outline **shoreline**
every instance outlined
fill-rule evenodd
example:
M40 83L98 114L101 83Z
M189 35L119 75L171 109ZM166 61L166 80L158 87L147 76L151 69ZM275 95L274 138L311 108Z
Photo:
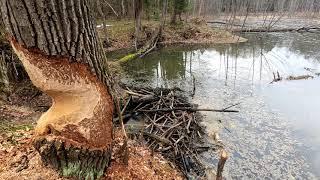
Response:
M207 23L203 22L194 22L195 20L188 23L181 24L175 25L169 25L165 26L163 34L158 44L162 47L167 47L173 45L185 46L200 45L230 44L246 42L248 40L244 38L224 30L219 29L210 27ZM112 25L108 27L107 34L109 42L107 44L104 40L106 36L104 33L103 28L98 28L98 33L99 33L104 45L108 44L110 46L104 47L105 53L118 51L123 50L129 50L129 51L134 49L134 34L133 30L134 26L132 22L124 21L118 22L111 22ZM149 36L157 26L156 22L149 21L143 23L143 34L145 35L142 39L140 43L144 44L148 41Z

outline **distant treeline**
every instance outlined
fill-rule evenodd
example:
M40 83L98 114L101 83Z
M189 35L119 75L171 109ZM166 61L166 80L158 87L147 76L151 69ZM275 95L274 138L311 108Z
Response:
M177 14L182 14L194 16L214 16L229 13L256 13L275 12L292 14L297 13L304 13L309 14L319 13L320 9L320 0L168 0L168 13L172 15ZM161 12L163 0L90 0L91 6L97 18L107 15L108 17L129 18L134 18L134 8L135 4L142 4L143 14L143 18L151 19L159 19Z

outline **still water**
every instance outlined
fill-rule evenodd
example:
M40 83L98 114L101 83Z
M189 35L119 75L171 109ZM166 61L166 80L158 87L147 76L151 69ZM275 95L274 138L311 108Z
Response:
M122 79L127 83L139 83L153 87L178 87L193 95L193 87L195 86L195 94L192 100L203 108L222 108L237 103L241 103L234 108L240 110L240 113L215 113L211 112L205 113L204 123L209 134L218 131L227 149L230 153L230 158L227 162L225 172L228 179L320 179L320 78L317 73L320 73L320 34L279 33L270 34L248 34L243 36L250 40L243 44L224 45L202 48L166 48L151 54L142 59L135 60L128 63L124 68L125 77ZM288 76L310 75L314 77L306 80L288 81ZM270 83L277 72L282 77L282 81Z

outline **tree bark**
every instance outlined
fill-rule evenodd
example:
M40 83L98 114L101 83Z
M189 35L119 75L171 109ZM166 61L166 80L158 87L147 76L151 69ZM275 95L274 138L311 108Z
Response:
M134 2L134 9L135 25L135 47L137 51L138 49L138 42L140 38L141 34L141 18L143 2L142 0L133 0Z
M200 17L202 12L203 4L203 0L199 0L199 6L198 13L198 17Z
M6 62L5 55L4 51L3 52L2 50L0 55L1 55L0 59L1 57L0 64L0 99L3 92L4 94L5 96L6 94L9 90L10 83L9 82L8 67Z
M105 63L105 57L98 41L94 23L90 14L87 0L1 0L1 10L8 37L15 52L23 64L33 84L52 98L53 104L48 111L41 116L35 129L36 137L34 141L35 147L39 152L45 164L51 165L57 169L65 176L76 176L80 178L89 178L94 179L100 177L103 173L110 160L112 146L112 120L114 107L112 99L112 84Z
M173 24L176 24L177 14L178 14L177 11L176 7L174 7L173 12L173 14L171 18L171 22L169 23Z
M122 17L123 19L126 15L126 11L124 3L124 0L121 0L121 11Z

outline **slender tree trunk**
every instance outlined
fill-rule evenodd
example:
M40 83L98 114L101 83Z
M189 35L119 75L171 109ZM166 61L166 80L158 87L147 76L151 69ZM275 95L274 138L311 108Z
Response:
M138 47L138 42L140 38L141 34L141 21L142 9L143 1L141 0L133 0L134 2L134 9L135 25L135 47L137 51Z
M102 17L103 19L102 23L103 27L103 35L99 37L102 38L103 46L105 47L109 47L110 45L109 38L108 40L107 25L107 17L105 13L104 12L102 7L103 7L100 1L101 0L96 0L98 13L99 13L99 17ZM106 2L104 3L108 3L108 4L110 3Z
M1 57L0 64L0 98L3 92L4 94L5 96L6 94L9 90L10 83L9 82L8 67L5 59L5 55L4 51L3 52L2 50L0 55L1 55L0 59Z
M163 0L162 3L161 19L160 32L161 35L164 28L165 25L167 12L168 2L167 0Z
M173 13L171 18L171 22L169 23L174 24L176 24L176 21L178 13L177 10L178 12L176 5L177 2L174 2L174 6ZM175 1L177 0L173 0Z
M124 0L121 0L121 9L122 17L123 19L126 15L126 11L124 3Z
M200 17L202 12L203 4L203 0L199 0L199 6L198 13L198 17Z
M34 85L53 98L53 105L38 121L35 131L36 137L34 141L35 147L39 152L44 162L56 168L65 176L74 176L94 179L101 176L109 162L111 155L113 104L111 92L112 88L105 64L105 58L98 42L96 32L88 6L87 0L1 0L1 7L2 15L9 39L14 50L23 64Z

